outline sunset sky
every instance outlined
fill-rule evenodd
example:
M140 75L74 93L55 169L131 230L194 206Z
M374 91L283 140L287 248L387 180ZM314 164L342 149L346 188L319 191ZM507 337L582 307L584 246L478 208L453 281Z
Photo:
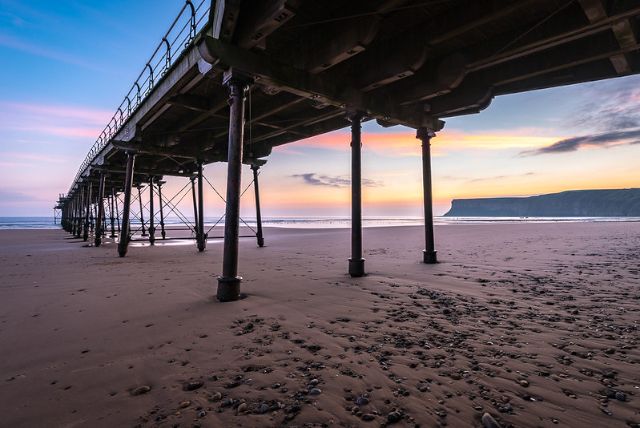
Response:
M0 216L49 215L59 193L66 192L85 154L111 116L181 6L180 0L103 2L0 0ZM432 140L434 199L436 215L446 212L452 198L529 195L577 189L640 187L640 77L627 77L612 80L499 97L481 114L447 119L445 129ZM348 215L350 196L348 182L350 165L349 134L347 129L276 148L260 176L264 215ZM363 128L364 215L420 216L422 200L420 145L412 129L397 127L384 129L369 121ZM223 191L226 163L206 166L205 174ZM222 204L211 191L207 195L206 214L212 216L222 212ZM246 216L253 212L253 199L249 191L242 204ZM169 181L170 188L181 188L181 179ZM248 184L249 170L243 180Z

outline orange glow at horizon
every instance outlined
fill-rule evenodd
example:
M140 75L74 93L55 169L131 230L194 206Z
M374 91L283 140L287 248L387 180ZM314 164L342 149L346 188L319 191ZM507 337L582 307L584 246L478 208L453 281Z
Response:
M550 145L565 137L561 136L548 136L536 135L537 130L527 129L514 130L507 132L502 131L475 133L467 133L454 129L441 131L431 141L433 156L440 156L452 150L493 150L516 149L534 149ZM421 156L421 143L412 131L404 132L382 133L370 133L362 136L363 150L371 150L389 156ZM284 150L290 150L299 147L319 148L345 151L349 150L350 135L348 131L341 130L302 140L287 145Z

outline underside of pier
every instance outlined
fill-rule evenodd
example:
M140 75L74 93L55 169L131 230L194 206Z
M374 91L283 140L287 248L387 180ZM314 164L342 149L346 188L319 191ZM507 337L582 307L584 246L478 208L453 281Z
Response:
M116 208L118 226L122 217L119 254L124 255L129 238L129 210L132 186L148 186L152 193L164 176L182 176L196 179L201 187L201 165L228 161L223 273L219 280L218 297L222 300L238 299L241 279L237 273L240 176L242 164L252 165L254 172L263 165L274 147L350 126L352 151L353 227L349 273L353 276L365 275L360 217L360 151L366 149L366 135L361 136L360 124L373 119L382 127L401 125L416 129L423 151L425 206L425 263L436 262L431 210L430 141L444 126L443 118L481 112L495 96L639 73L638 30L640 6L636 0L339 0L312 1L296 0L203 0L198 4L187 2L82 165L68 193L59 200L64 228L80 237L95 216L98 235L108 232L101 226L108 215L90 207L111 198L107 210L115 205L115 195L122 194L125 200L120 213ZM194 192L195 216L203 220L202 201ZM157 217L151 201L150 222ZM204 229L200 226L200 244Z

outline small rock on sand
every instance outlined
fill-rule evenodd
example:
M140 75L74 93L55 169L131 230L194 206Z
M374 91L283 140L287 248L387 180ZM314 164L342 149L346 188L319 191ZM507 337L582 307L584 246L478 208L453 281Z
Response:
M321 390L320 388L313 388L309 390L309 395L320 395L322 391Z
M402 418L402 416L400 412L396 411L391 411L387 416L387 422L390 424L396 423L400 421Z
M201 381L191 381L183 384L183 390L186 391L193 391L202 387L204 383Z
M143 385L135 388L130 391L131 395L133 396L137 396L145 394L151 391L151 387L147 385Z
M488 413L484 413L481 419L482 425L485 428L501 428L501 425Z

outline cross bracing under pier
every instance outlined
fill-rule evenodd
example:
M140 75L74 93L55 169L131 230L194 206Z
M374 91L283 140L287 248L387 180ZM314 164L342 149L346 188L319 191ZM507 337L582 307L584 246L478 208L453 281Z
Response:
M130 231L131 189L172 175L194 179L193 198L196 203L202 191L201 166L216 162L227 162L228 169L225 222L223 273L219 280L218 296L221 301L238 299L241 279L237 273L239 227L240 169L244 163L256 170L264 165L273 147L350 126L352 130L352 245L349 271L352 276L365 275L360 222L360 152L366 149L366 136L360 136L361 122L375 119L380 126L402 125L417 129L417 144L422 144L425 200L425 263L437 262L431 212L430 141L444 126L443 118L481 112L495 96L639 73L638 32L640 5L634 0L369 0L338 1L272 0L193 0L185 4L80 167L67 194L59 200L64 228L78 236L85 234L92 217L103 221L106 213L89 209L111 192L121 204L122 238L119 243L120 255L125 255ZM202 204L195 204L194 218L203 219ZM256 180L255 197L260 200Z

